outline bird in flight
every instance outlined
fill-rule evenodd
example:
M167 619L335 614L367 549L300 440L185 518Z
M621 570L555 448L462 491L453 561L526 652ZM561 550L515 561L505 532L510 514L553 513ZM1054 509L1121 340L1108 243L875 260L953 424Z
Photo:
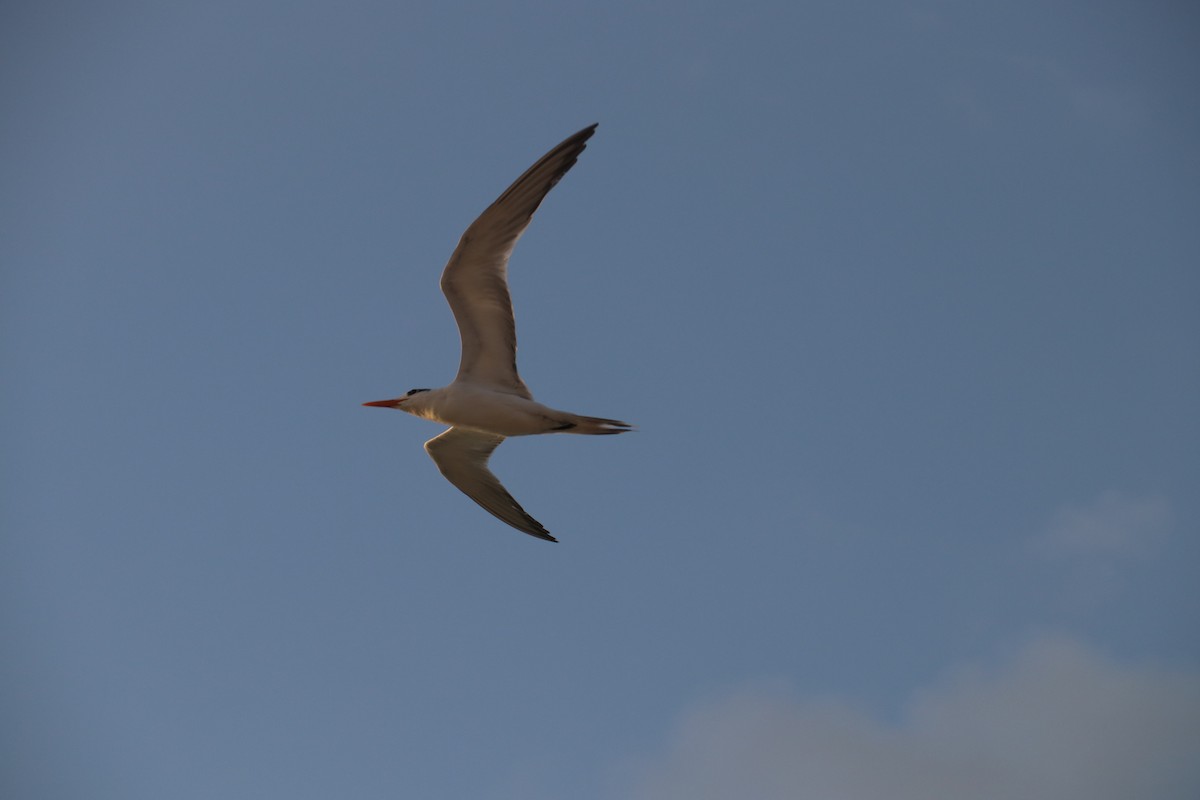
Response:
M412 389L400 398L364 403L368 406L395 408L451 427L423 445L445 478L491 514L518 530L547 541L557 541L544 526L525 511L487 467L491 454L507 437L547 433L616 434L632 430L632 426L621 421L556 410L536 402L517 372L515 323L507 280L508 259L543 199L575 163L598 125L593 124L564 140L535 163L493 202L465 231L442 274L440 284L455 317L461 338L461 359L457 376L447 387Z

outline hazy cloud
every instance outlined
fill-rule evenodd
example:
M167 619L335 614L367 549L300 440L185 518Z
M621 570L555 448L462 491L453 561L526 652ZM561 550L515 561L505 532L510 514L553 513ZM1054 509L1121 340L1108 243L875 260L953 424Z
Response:
M1170 530L1173 517L1169 503L1161 496L1134 497L1110 490L1088 504L1064 506L1057 511L1036 545L1045 555L1061 557L1104 557L1147 554L1153 551Z
M937 797L969 797L975 800L1128 800L1183 800L1200 796L1200 673L1119 664L1074 641L1047 638L1030 644L999 667L964 666L911 696L898 723L889 723L839 702L804 699L783 685L751 687L692 710L679 723L662 758L644 768L631 796L639 800L698 800L739 797L773 800L784 798L922 800Z

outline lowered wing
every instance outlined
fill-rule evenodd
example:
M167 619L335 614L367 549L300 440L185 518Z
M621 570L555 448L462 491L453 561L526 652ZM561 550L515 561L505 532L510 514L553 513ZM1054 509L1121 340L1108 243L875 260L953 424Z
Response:
M511 526L530 535L549 541L557 541L539 522L529 515L502 485L486 465L493 451L504 441L505 437L484 432L452 427L424 444L425 448L445 478L487 511Z

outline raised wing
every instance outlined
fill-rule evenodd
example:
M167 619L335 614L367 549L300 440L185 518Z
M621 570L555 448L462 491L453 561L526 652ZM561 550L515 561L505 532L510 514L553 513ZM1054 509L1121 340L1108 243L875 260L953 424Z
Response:
M487 466L491 453L505 440L503 436L458 428L451 428L423 445L445 478L483 508L510 526L535 537L553 542L557 541L539 522L529 515L507 491Z
M522 175L466 229L442 274L441 286L458 324L462 346L460 366L456 380L469 381L528 398L532 396L519 376L516 365L516 339L514 318L507 280L507 263L516 244L545 196L574 164L597 127L593 124L568 138L545 155Z

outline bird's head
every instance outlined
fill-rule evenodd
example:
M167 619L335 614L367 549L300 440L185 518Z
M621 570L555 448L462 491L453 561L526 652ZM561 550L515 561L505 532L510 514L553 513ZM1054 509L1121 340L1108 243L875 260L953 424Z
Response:
M411 413L419 413L415 407L422 404L418 401L425 398L418 397L431 389L424 388L410 389L404 396L392 399L368 402L363 404L365 406L391 408L407 411ZM418 398L417 402L413 402L413 398Z

